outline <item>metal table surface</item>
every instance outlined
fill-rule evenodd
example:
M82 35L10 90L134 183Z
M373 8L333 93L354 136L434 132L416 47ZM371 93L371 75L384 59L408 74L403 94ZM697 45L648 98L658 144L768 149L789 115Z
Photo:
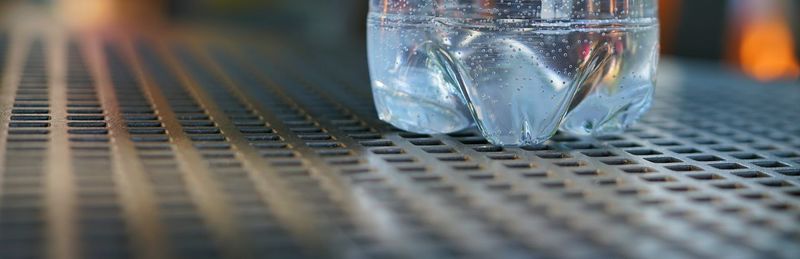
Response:
M376 119L362 57L346 51L326 55L227 42L92 34L73 36L61 33L11 32L0 35L0 58L3 62L0 110L0 258L294 258L299 257L380 258L799 258L800 248L800 86L796 83L762 85L714 65L672 60L663 61L655 105L641 122L624 134L590 138L558 135L542 146L507 148L490 145L473 130L445 135L422 135L399 131Z

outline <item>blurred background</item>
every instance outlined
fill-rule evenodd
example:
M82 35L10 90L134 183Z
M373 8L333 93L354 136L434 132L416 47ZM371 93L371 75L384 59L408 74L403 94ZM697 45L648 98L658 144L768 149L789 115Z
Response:
M219 26L261 32L265 35L278 35L295 38L313 45L333 47L345 45L363 45L365 37L366 0L302 0L148 0L126 1L96 0L19 0L3 2L3 15L7 17L15 16L17 6L23 5L49 9L64 19L64 24L81 28L90 28L112 24L126 26L163 27L172 24L189 24L213 27ZM664 55L720 62L741 70L751 77L761 81L775 81L798 80L800 74L800 0L661 0L660 4L662 51Z

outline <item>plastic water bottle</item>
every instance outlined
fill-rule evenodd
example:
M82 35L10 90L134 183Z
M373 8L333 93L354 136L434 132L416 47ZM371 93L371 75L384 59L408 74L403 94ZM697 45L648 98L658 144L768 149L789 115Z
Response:
M658 49L658 28L656 0L371 0L368 20L368 55L374 100L381 119L401 129L421 133L448 133L477 125L483 135L492 143L502 145L529 145L543 142L559 130L581 135L619 133L638 119L649 108L654 88Z

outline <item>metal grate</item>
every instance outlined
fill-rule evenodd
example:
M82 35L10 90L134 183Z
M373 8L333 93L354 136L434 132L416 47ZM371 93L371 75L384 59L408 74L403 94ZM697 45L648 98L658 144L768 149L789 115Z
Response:
M665 62L655 108L635 127L624 134L587 138L559 134L545 145L516 148L494 147L472 130L439 136L402 132L375 119L363 61L348 51L330 54L229 43L88 35L81 39L64 39L49 34L36 38L17 34L13 42L0 35L0 57L6 52L0 111L0 258L257 258L340 257L367 258L545 258L692 257L797 258L800 252L800 89L797 85L759 85L703 64Z

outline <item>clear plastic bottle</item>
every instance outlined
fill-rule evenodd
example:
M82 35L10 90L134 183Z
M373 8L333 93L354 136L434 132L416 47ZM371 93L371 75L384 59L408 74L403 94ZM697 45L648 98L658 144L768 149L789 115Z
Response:
M375 103L381 119L405 130L422 133L444 133L456 131L475 125L490 142L501 145L529 145L544 142L559 129L579 135L616 133L630 125L648 109L652 98L658 54L658 28L656 0L371 0L368 20L368 55Z

